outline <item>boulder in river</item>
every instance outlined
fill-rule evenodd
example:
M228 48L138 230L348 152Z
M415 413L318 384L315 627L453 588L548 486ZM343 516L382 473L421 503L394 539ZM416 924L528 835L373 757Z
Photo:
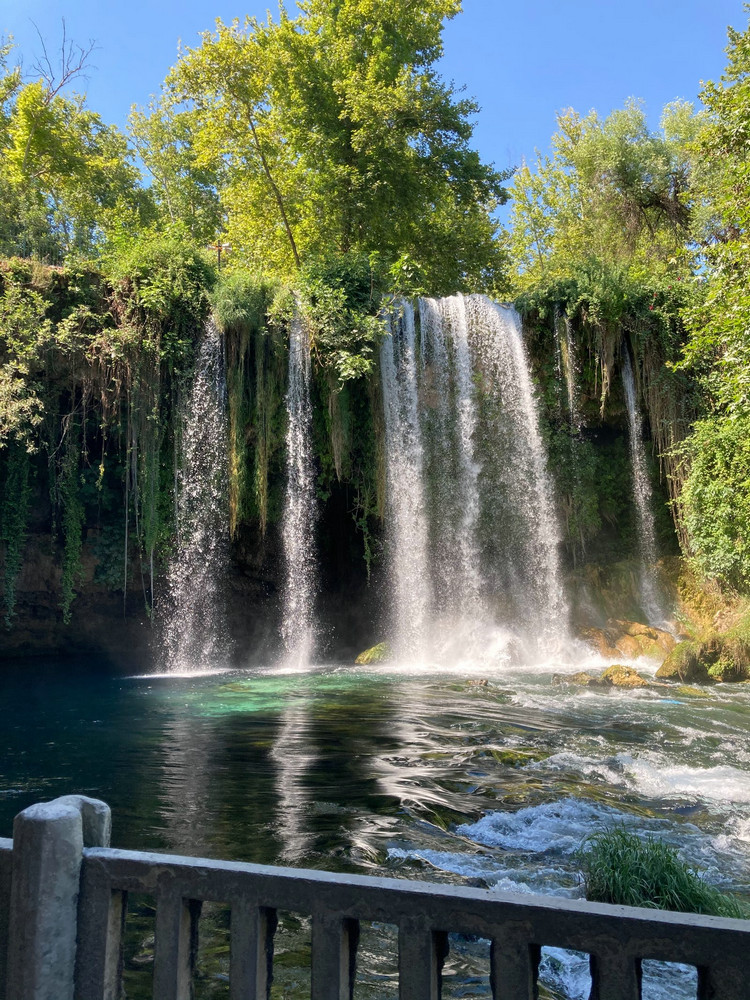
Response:
M360 665L373 665L381 663L387 660L390 655L390 648L386 642L381 642L359 654L355 660L355 664Z
M598 650L600 654L608 658L626 657L634 659L643 656L660 661L675 648L676 640L672 635L664 630L637 622L617 619L609 619L604 628L587 627L581 630L581 636Z

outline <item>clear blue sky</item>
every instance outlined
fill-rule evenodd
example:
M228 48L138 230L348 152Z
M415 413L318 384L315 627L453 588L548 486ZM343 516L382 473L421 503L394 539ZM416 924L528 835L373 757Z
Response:
M655 125L662 105L676 98L696 99L701 80L716 79L724 69L727 24L743 30L748 21L740 0L473 0L464 0L464 12L446 26L443 75L465 88L482 106L474 139L484 159L503 167L532 158L536 147L546 151L555 125L555 111L570 106L584 113L594 107L605 114L632 96L643 99ZM38 44L32 20L52 45L59 40L63 16L70 36L83 44L93 39L97 45L87 87L90 106L108 121L124 126L131 104L145 104L176 59L178 40L196 45L199 31L212 28L216 16L226 20L249 13L264 18L267 6L276 11L276 1L235 3L177 0L0 0L0 34L13 34L28 67Z

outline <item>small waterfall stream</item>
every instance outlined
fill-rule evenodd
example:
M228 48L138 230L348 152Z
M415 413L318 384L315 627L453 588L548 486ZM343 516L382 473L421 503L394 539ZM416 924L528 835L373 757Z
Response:
M478 413L475 396L474 375L468 340L468 333L465 303L462 296L453 296L443 301L444 312L450 329L454 360L456 428L457 444L457 497L460 503L460 512L456 527L458 563L454 577L458 591L458 607L464 618L476 620L484 616L483 596L485 585L481 570L481 557L478 534L480 515L479 475L480 469L474 455L474 444L478 423Z
M664 624L667 617L660 598L658 583L655 576L654 567L657 560L657 548L651 483L649 478L643 441L642 421L637 402L633 371L628 350L624 349L622 359L622 379L628 419L630 452L633 484L633 492L637 516L641 557L640 589L642 606L650 624Z
M192 672L225 666L229 655L230 644L226 625L223 586L229 555L228 465L226 422L226 387L223 339L214 322L208 321L200 347L193 382L182 414L182 452L176 491L177 546L167 571L167 585L170 611L164 629L166 668L169 672Z
M283 661L285 666L300 670L309 665L316 641L315 602L317 587L317 563L315 549L316 508L315 475L311 437L312 431L312 412L310 396L310 381L311 365L309 336L297 313L290 325L288 373L288 388L285 402L288 420L286 436L286 461L287 479L282 522L282 534L285 569L282 602L283 606L281 632L284 650Z

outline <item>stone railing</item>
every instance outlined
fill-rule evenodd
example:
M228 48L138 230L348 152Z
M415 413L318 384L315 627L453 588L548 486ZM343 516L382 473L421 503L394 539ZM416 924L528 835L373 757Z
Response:
M449 932L478 936L491 942L488 975L495 1000L533 1000L537 995L537 975L542 945L588 952L591 956L592 998L599 1000L640 1000L641 960L653 959L696 966L698 973L698 1000L746 1000L750 995L750 922L596 904L550 897L510 895L487 890L109 849L110 815L106 804L74 795L26 809L15 818L13 840L0 840L0 999L9 1000L118 1000L122 995L123 936L128 893L148 893L156 898L153 992L154 1000L190 1000L202 902L226 903L231 909L229 989L232 1000L267 1000L272 977L277 910L292 911L312 916L311 1000L352 1000L360 920L398 925L399 1000L437 1000L441 995L441 968L449 951Z

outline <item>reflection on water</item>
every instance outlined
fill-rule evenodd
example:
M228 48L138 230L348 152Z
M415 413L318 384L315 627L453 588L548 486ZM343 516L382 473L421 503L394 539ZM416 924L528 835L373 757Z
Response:
M114 844L124 847L484 885L510 891L579 895L575 852L591 829L614 821L665 839L712 882L750 898L750 753L746 740L750 695L746 687L717 686L692 699L657 690L596 692L553 684L552 669L517 668L494 675L465 673L326 668L288 676L266 672L187 678L114 678L25 668L22 674L5 676L0 718L8 749L0 762L0 836L10 836L13 815L31 802L77 791L106 799L114 810ZM551 995L574 997L585 993L584 963L565 953L548 952L543 966ZM483 976L481 947L463 942L452 958L450 981L467 996L484 996ZM679 1000L692 994L683 973L667 981L657 971L652 998ZM373 975L371 997L393 996L390 972ZM389 949L387 932L375 927L372 956ZM304 954L304 943L297 942L288 955ZM208 985L200 996L214 997Z
M309 705L304 701L294 702L282 714L280 728L270 751L270 757L276 768L278 801L275 826L282 845L278 859L286 864L299 865L312 848L313 835L308 823L311 795L305 780L316 761L309 730Z
M213 729L189 717L178 715L165 720L162 748L163 762L163 776L158 817L173 853L193 854L196 842L209 841L213 827L212 805L210 793L216 756L215 750L216 734Z

